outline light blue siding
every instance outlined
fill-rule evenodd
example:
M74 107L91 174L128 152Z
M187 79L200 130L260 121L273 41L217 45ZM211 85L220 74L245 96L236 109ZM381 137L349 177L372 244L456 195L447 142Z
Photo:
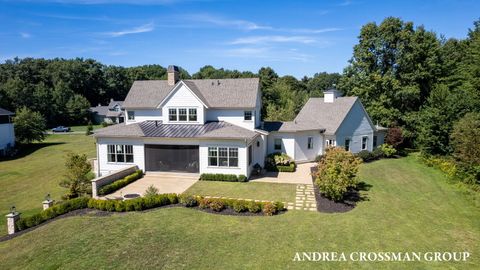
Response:
M359 100L357 100L338 129L336 133L336 138L337 146L345 146L345 139L350 139L350 151L354 153L358 152L362 150L362 138L365 137L367 138L367 150L372 151L373 149L373 140L374 128L368 118L368 117Z

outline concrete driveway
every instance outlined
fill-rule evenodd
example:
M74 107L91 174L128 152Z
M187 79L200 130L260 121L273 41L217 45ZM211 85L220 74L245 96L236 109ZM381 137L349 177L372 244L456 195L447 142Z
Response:
M306 163L298 164L297 165L296 171L292 173L290 172L268 172L260 177L251 179L251 182L260 182L279 183L302 184L312 184L311 168L317 166L317 163L313 162Z
M179 194L184 192L186 190L196 182L198 181L199 175L197 174L168 173L167 173L147 172L144 177L113 193L104 197L112 199L123 196L127 194L137 194L142 196L147 188L152 185L158 189L160 194L165 193L175 193Z

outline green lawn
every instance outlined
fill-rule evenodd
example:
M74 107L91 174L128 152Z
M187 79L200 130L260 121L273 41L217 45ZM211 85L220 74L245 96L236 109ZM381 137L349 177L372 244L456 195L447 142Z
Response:
M273 183L249 182L245 183L227 182L205 181L198 181L184 193L188 194L197 195L222 196L236 198L277 201L286 202L295 202L295 194L296 184L281 184Z
M60 135L48 135L46 139L43 143L36 143L32 145L27 149L28 155L18 157L12 160L0 161L0 235L6 235L6 222L4 216L9 210L12 205L16 206L17 210L27 215L37 211L42 208L42 202L46 194L50 193L54 199L58 199L67 191L58 184L62 178L64 173L64 159L68 151L79 153L84 153L91 157L95 157L95 147L93 138L85 135L64 134Z
M81 126L72 126L70 127L72 132L86 132L87 126L88 125L83 125ZM96 129L102 128L102 125L93 125L93 129L95 130Z
M185 208L166 208L140 213L115 214L103 217L84 216L60 219L11 240L0 243L0 260L4 269L93 269L130 269L134 268L153 269L315 269L323 268L332 269L358 268L363 269L456 269L478 269L480 265L480 211L452 185L448 184L440 173L419 163L414 157L384 160L362 165L360 174L361 179L372 186L366 194L369 198L352 211L340 214L324 214L307 211L292 211L273 217L243 217L216 215ZM467 263L397 262L360 263L356 262L292 262L295 253L303 251L332 251L341 252L364 251L468 251L473 255Z

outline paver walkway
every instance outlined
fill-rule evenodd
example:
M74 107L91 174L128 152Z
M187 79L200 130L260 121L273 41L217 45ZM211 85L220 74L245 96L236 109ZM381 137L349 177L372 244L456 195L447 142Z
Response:
M297 164L296 172L268 172L262 176L256 177L252 177L251 182L261 182L280 183L303 184L308 184L312 183L312 179L311 172L312 168L318 164L311 162L307 163Z
M295 209L296 210L303 210L316 211L317 209L315 197L313 188L313 184L300 184L296 186L296 200L295 204L291 203L287 203L287 209L291 210Z

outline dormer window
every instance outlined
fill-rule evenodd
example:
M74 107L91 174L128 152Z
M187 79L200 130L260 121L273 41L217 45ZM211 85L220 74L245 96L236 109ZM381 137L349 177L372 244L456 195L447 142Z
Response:
M197 122L198 118L197 113L197 108L169 108L168 111L168 116L169 122Z
M133 121L135 120L135 112L133 111L129 111L127 112L128 118L128 120Z
M177 109L175 108L170 108L169 111L169 121L177 121Z
M185 108L179 108L178 111L178 121L187 121L187 109Z
M247 121L251 121L252 119L252 111L244 111L244 120Z

